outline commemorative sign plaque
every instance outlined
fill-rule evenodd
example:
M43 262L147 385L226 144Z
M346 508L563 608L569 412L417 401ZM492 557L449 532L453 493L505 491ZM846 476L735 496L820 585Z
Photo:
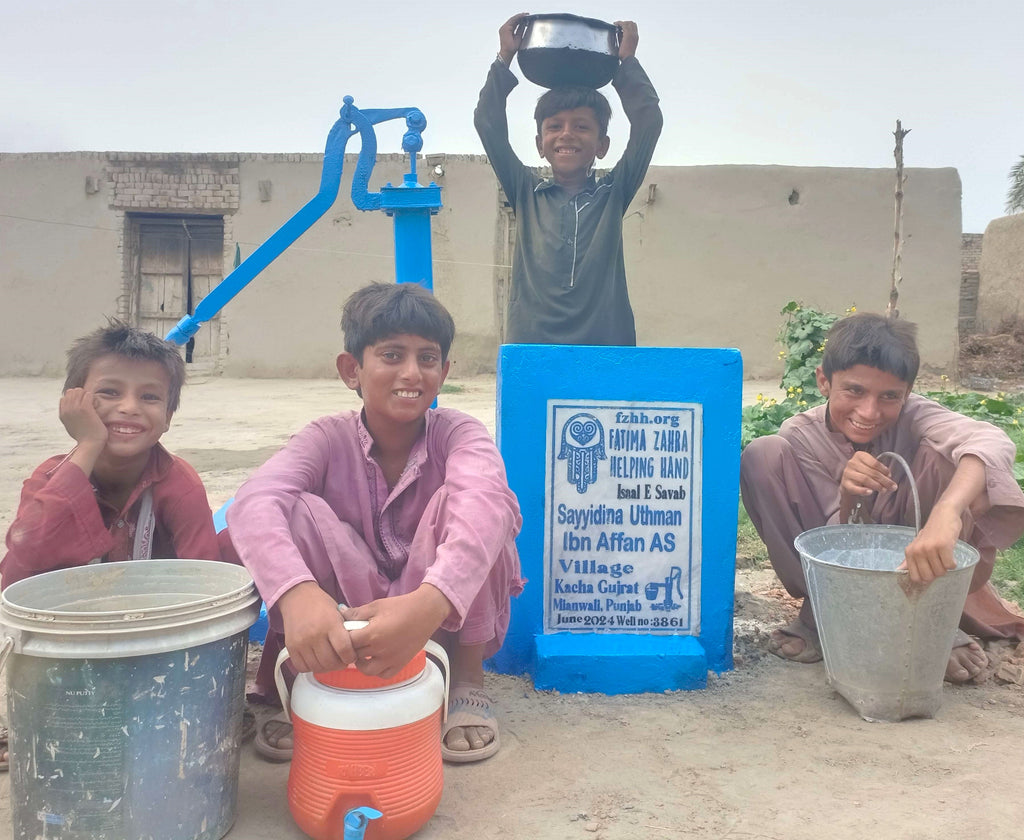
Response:
M696 403L548 400L544 569L544 632L572 631L606 633L698 635L700 631L702 406Z

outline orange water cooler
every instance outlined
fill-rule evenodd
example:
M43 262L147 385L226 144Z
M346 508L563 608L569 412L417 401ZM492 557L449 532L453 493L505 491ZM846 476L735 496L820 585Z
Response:
M316 840L347 840L345 817L358 809L379 811L381 817L365 821L365 840L403 840L419 830L435 812L444 789L441 749L442 724L447 708L449 662L442 647L431 641L398 674L388 679L366 676L353 667L326 673L297 675L290 698L280 671L288 650L281 650L276 673L278 688L294 727L294 747L288 782L288 801L294 820L301 829ZM346 622L347 630L365 626L365 622ZM445 674L427 655L442 663Z

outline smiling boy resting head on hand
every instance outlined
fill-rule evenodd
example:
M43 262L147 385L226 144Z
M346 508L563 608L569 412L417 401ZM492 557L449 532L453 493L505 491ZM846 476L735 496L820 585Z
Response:
M52 457L37 468L23 486L19 508L6 537L7 553L0 565L4 587L35 574L97 562L157 558L221 559L208 500L201 480L189 463L167 452L159 442L178 406L186 368L178 348L151 334L112 319L108 325L76 341L68 352L67 374L59 409L59 418L76 445L69 454Z

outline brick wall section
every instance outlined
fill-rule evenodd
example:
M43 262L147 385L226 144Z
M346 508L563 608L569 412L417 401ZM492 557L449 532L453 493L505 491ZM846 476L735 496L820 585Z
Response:
M978 272L980 269L980 263L982 251L982 246L984 234L962 234L961 254L962 272Z
M978 300L980 281L980 265L982 249L983 234L962 234L961 249L961 280L958 324L960 336L964 337L976 331Z
M107 169L108 193L112 210L189 211L227 213L236 211L239 206L239 156L235 154L167 154L109 153Z

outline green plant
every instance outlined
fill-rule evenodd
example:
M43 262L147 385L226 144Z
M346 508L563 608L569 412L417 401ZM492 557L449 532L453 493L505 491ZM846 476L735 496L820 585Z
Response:
M751 440L761 436L776 433L784 420L824 401L817 388L815 372L820 363L828 330L840 316L830 313L825 313L796 301L789 301L779 313L786 316L777 338L784 349L779 352L779 359L784 361L784 370L780 386L787 394L781 401L759 395L755 404L744 408L741 417L741 445L745 447ZM850 306L846 314L856 312L856 307Z
M787 394L786 398L803 407L819 404L823 399L818 392L815 372L820 363L829 330L839 315L823 312L796 301L791 301L780 311L786 318L779 332L779 342L784 346L778 357L785 362L781 385ZM851 305L846 314L856 313L856 307Z

